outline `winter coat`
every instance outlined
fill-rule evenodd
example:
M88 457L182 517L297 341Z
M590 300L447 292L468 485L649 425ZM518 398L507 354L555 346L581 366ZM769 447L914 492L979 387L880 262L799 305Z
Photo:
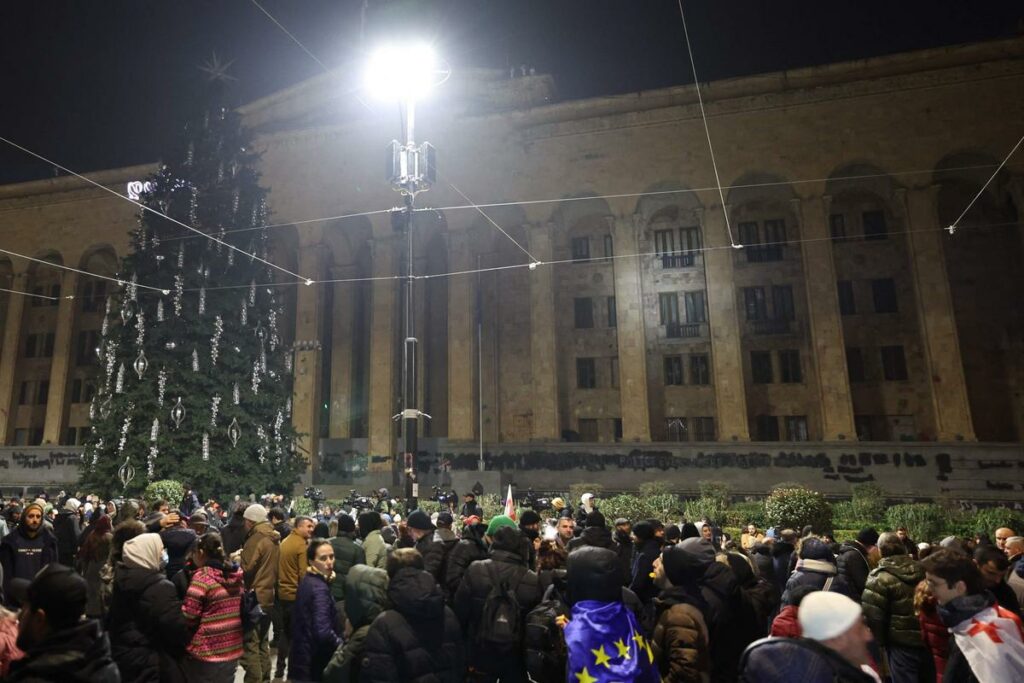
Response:
M382 537L380 530L372 530L363 540L363 548L365 555L365 561L367 565L383 569L386 569L388 552L388 548Z
M924 570L908 555L897 555L882 558L877 568L870 572L862 601L864 616L879 646L890 645L919 648L923 646L920 625L914 610L914 598L916 587L924 578Z
M433 535L433 542L439 545L440 549L440 554L436 571L432 572L441 587L446 599L450 599L450 595L447 590L447 576L450 565L451 555L460 539L448 528L438 528Z
M338 620L337 610L328 581L324 576L310 569L300 581L292 611L292 629L290 637L289 678L302 681L320 681L325 667L342 641L336 631Z
M365 683L390 683L396 681L407 683L461 683L465 677L464 658L459 624L452 610L445 605L443 595L433 576L426 571L406 567L397 571L390 581L387 592L389 602L393 607L375 618L366 636L359 680Z
M353 566L359 564L365 564L365 550L355 542L353 533L342 533L329 540L333 549L335 557L333 570L336 578L331 583L331 594L335 601L341 601L345 599L346 576Z
M255 590L259 604L268 615L275 604L275 593L278 575L280 547L280 537L268 522L259 522L249 532L240 556L246 588Z
M240 514L233 514L228 523L221 531L222 541L223 547L226 555L230 555L242 547L246 539L246 534L244 522L244 517Z
M241 608L243 581L243 571L235 565L225 567L216 561L193 571L182 606L182 610L191 626L199 626L187 648L188 655L198 660L212 662L230 661L242 657L242 635Z
M777 588L780 595L785 586L780 586L775 575L774 563L771 554L771 546L759 544L756 544L750 553L750 557L756 568L759 576L763 579L768 581Z
M172 683L185 680L178 664L185 655L185 646L192 638L173 585L160 570L154 570L120 564L115 571L112 597L107 620L112 652L124 683Z
M938 610L944 625L948 628L952 628L964 621L972 618L980 612L997 604L990 592L959 597L952 600ZM948 643L948 653L942 679L943 683L989 683L986 681L978 681L967 659L958 646L955 637L950 637Z
M772 622L770 630L770 636L775 637L783 637L794 638L801 637L802 633L802 629L798 620L798 606L794 605L785 605Z
M92 552L88 557L80 555L75 567L87 582L87 597L85 615L91 618L100 618L105 614L107 606L103 599L105 591L101 571L108 560L112 538L112 534L108 532L97 538Z
M771 552L775 581L780 591L784 593L790 573L789 565L791 557L795 551L793 544L781 541L777 541L772 545ZM782 602L785 604L785 595Z
M741 681L762 683L873 683L876 679L849 662L835 651L815 641L803 638L767 638L752 643L743 654L740 667Z
M701 594L708 606L706 615L711 649L712 667L712 680L719 681L734 680L737 662L744 646L733 631L735 622L734 607L738 586L735 576L729 567L717 561L711 561L699 583Z
M588 546L605 548L612 550L616 550L616 546L611 533L607 528L603 527L592 526L584 528L579 536L570 540L566 545L566 549L569 553L578 548Z
M829 592L837 592L857 601L861 596L854 596L851 588L844 577L839 575L830 547L823 542L814 538L804 540L801 550L801 559L797 562L797 567L786 583L785 590L782 597L783 604L790 604L789 594L796 586L810 586L817 590L823 590L826 584L830 584Z
M40 527L34 538L29 537L24 524L20 524L0 541L0 572L3 583L2 594L10 599L10 581L15 578L19 578L31 581L42 567L58 560L56 539L50 531Z
M746 556L738 553L730 553L728 559L738 584L732 605L734 627L732 632L734 637L744 648L752 642L768 635L770 617L779 606L780 595L776 587L768 581L757 577Z
M484 543L478 539L463 537L452 549L449 555L445 580L446 595L451 604L469 566L475 561L488 559L488 550Z
M197 537L196 532L192 529L180 527L171 527L159 532L169 559L165 569L166 577L170 580L176 573L182 569L187 559L190 550Z
M859 600L864 591L869 573L871 569L868 557L868 551L859 541L852 540L843 543L836 557L836 561L838 574L844 578L849 585L855 601Z
M112 656L108 637L97 620L89 620L80 622L72 627L52 634L42 642L27 651L26 657L12 663L10 673L4 681L8 683L118 683L129 680L121 677Z
M345 612L352 631L342 647L337 648L324 671L322 680L327 683L353 683L359 679L366 636L374 619L386 609L388 578L384 570L361 564L352 567L345 580Z
M78 540L81 533L81 523L78 513L62 509L57 515L54 525L54 536L56 536L58 561L62 565L73 567L78 548Z
M278 599L284 601L292 601L296 600L298 585L305 575L308 567L307 553L308 545L307 541L296 533L292 533L280 543L280 548L277 579L277 591Z
M939 615L936 601L934 597L930 597L921 601L918 617L923 642L931 654L935 667L937 683L941 683L944 672L949 650L950 633ZM918 590L922 590L922 584L919 584Z
M679 587L671 587L662 592L654 601L658 616L651 641L651 647L663 681L670 683L684 682L693 683L710 680L711 666L708 629L703 611L698 605L704 600L690 590Z
M632 567L634 548L635 546L629 533L623 534L617 530L614 534L615 547L613 548L617 554L623 575L623 585L627 586L631 583L632 577Z
M661 542L655 538L645 541L637 546L631 570L631 581L628 587L645 603L649 603L659 593L650 576L653 570L653 562L661 554Z
M425 570L437 579L441 569L445 556L445 545L440 541L435 541L433 533L428 533L415 542L414 547L420 553L423 558Z

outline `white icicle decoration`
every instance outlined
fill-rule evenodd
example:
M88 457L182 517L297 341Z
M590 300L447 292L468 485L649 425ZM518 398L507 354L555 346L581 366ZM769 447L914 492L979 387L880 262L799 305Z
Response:
M255 279L253 279L250 284L249 293L249 305L255 306L256 300L256 286Z
M173 302L176 317L181 317L182 311L183 288L184 282L183 277L179 274L175 276L174 282L175 290Z
M205 287L201 287L199 293L198 311L199 315L205 314L206 306L206 292Z
M192 354L192 368L193 372L199 372L199 359L197 350L194 347Z
M222 399L220 395L214 395L211 400L211 426L216 428L217 424L217 419L219 412L219 406Z
M145 330L145 322L144 315L141 308L136 316L136 322L137 334L136 341L137 347L142 348L144 342Z
M179 249L177 260L177 267L179 270L183 268L184 264L185 252L185 248L184 244L180 244Z
M158 404L162 407L164 404L165 393L167 380L167 370L162 368L158 375Z
M138 286L137 285L137 274L133 273L130 281L127 287L127 292L129 296L132 301L137 301Z
M248 307L247 303L243 300L241 308L240 317L241 324L243 327L247 325L247 315L248 317L247 311Z
M147 457L147 475L150 480L154 479L155 475L155 460L158 454L158 448L155 444L150 446L149 453Z
M118 369L115 386L115 393L119 394L123 393L124 387L125 371L125 367L122 361Z
M283 425L284 421L284 416L282 411L278 410L275 418L274 427L274 432L275 440L280 441L282 437L281 433L281 429Z
M150 441L154 443L157 441L159 430L159 418L154 418L151 428L150 437Z
M128 403L128 412L123 423L118 448L118 454L120 455L123 451L126 445L128 433L130 429L131 421L131 413L134 407L132 403Z
M258 390L260 382L259 369L259 364L258 360L253 362L252 373L252 389L254 396L258 394Z
M204 432L202 438L202 457L203 461L208 461L210 453L210 441L208 433Z
M289 396L286 401L286 415L290 417L292 412L292 398Z
M219 346L224 327L222 317L218 315L216 316L214 325L215 329L214 335L211 338L211 349L210 353L212 365L216 365L219 355Z
M158 300L156 314L158 322L164 322L165 317L163 300L162 298Z
M236 382L233 387L232 398L234 405L240 405L240 389L238 383Z

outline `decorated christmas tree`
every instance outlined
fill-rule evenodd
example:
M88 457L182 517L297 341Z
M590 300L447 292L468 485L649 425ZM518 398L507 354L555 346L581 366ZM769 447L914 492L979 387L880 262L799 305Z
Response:
M91 406L92 429L83 456L82 487L106 494L137 494L152 480L176 479L208 496L290 490L304 463L294 452L294 432L291 426L292 356L282 339L283 308L268 254L266 191L258 185L257 157L238 114L225 106L226 78L214 78L209 83L204 106L187 123L176 147L144 185L139 201L169 218L141 209L131 248L121 267L122 291L107 300L101 343L96 351L102 369L97 394ZM174 221L194 227L204 234L194 233Z

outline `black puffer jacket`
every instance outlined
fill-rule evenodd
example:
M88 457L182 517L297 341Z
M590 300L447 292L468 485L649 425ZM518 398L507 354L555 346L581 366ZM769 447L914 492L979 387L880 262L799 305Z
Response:
M803 541L797 568L788 579L782 598L783 604L790 604L789 593L797 586L809 586L816 590L823 590L828 583L830 592L837 592L858 601L860 596L855 597L849 585L844 577L838 574L833 555L828 545L816 538L809 538Z
M758 543L751 549L750 556L757 570L759 576L778 588L779 595L783 589L777 585L773 560L771 554L771 546L764 544Z
M64 509L59 512L54 522L54 534L57 542L58 562L66 566L73 567L79 545L78 540L81 533L81 525L78 513Z
M730 568L736 578L738 587L733 600L734 625L733 636L744 648L751 643L768 635L771 617L779 606L780 594L775 585L756 575L747 557L737 552L730 552L727 557Z
M712 664L712 681L730 681L735 680L737 662L743 648L733 632L735 621L733 606L738 590L737 581L730 568L719 562L712 560L699 584L701 594L708 606L707 616Z
M56 632L42 642L28 650L25 658L12 663L7 682L16 683L118 683L122 680L111 655L108 637L97 620L87 620L67 629Z
M771 552L773 567L774 581L780 592L784 592L790 573L790 560L795 551L795 545L782 541L776 541L771 548Z
M636 547L636 551L633 557L633 564L631 570L631 580L629 587L645 604L650 602L659 594L659 589L654 584L650 576L653 570L653 562L661 554L661 543L656 537L645 541Z
M445 605L441 591L432 575L426 571L406 567L399 570L389 582L388 599L393 608L377 615L366 636L359 681L366 683L401 681L415 683L461 683L465 676L464 660L460 628L454 613Z
M844 577L852 592L854 600L859 601L865 588L868 576L871 569L868 559L868 551L861 543L855 540L843 542L836 556L838 574Z
M477 560L484 560L488 558L488 550L483 541L471 534L464 532L463 536L451 550L448 559L445 581L446 594L451 605L469 566Z
M598 547L613 550L617 549L610 531L604 527L592 526L585 528L579 536L570 540L566 545L567 551L571 553L574 550L585 546Z
M631 573L634 549L631 534L617 530L614 534L615 548L622 571L623 575L623 585L629 586L632 578Z
M162 571L122 565L117 566L113 583L113 593L107 620L113 656L121 673L122 683L175 683L186 680L178 664L184 656L185 647L191 638L174 585L165 577Z

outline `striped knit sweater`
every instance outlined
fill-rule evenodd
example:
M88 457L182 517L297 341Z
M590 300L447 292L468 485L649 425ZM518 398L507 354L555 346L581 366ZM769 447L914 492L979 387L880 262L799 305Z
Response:
M219 567L208 565L201 568L194 573L182 605L182 612L191 623L199 622L199 627L187 648L188 654L198 660L216 662L235 660L241 657L243 649L243 634L240 614L243 572L239 567L228 568L226 578Z

